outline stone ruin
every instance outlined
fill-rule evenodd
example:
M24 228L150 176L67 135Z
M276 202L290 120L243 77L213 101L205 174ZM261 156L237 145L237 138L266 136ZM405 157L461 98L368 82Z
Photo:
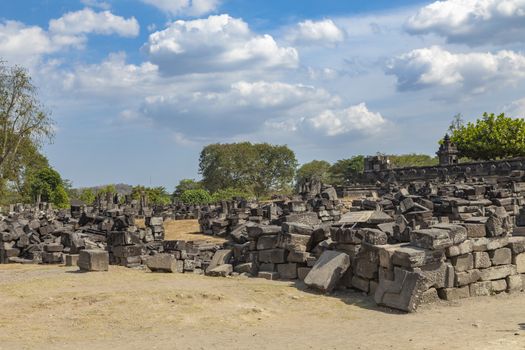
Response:
M77 203L68 211L55 211L41 203L39 208L16 206L0 221L0 263L64 263L77 266L86 271L106 271L108 263L135 268L149 267L150 271L204 274L211 276L247 276L278 280L301 280L310 288L326 293L349 288L368 294L380 305L411 312L423 303L502 293L521 292L525 287L525 177L512 172L493 177L488 181L475 177L445 182L436 181L378 182L367 195L345 202L338 198L335 188L321 184L303 185L301 196L267 203L249 202L239 199L203 206L185 206L180 204L163 207L148 207L146 203L122 202L109 198L90 208ZM198 217L202 233L229 238L225 244L211 243L205 240L194 241L164 240L163 220L189 217ZM135 226L135 218L145 215L145 227Z

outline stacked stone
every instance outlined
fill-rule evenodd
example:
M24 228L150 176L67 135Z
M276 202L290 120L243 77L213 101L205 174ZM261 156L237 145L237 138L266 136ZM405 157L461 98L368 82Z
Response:
M154 241L163 241L164 239L164 233L163 218L161 217L146 217L145 224L148 232L145 234L149 234L150 231L151 233Z
M164 255L161 254L161 257L154 256L147 259L154 259L151 261L156 261L156 259L164 259L167 261L172 261L174 268L172 272L201 274L206 273L217 251L223 248L221 245L204 241L191 241L171 240L171 241L162 241ZM162 270L148 262L147 265L153 270L157 269ZM171 258L164 256L169 254Z

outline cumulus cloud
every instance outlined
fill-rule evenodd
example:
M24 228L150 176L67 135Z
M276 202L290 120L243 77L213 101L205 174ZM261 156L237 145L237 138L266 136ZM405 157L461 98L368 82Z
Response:
M371 112L363 102L359 104L340 110L326 110L314 117L308 119L308 122L316 129L321 131L328 136L335 136L345 134L356 131L368 133L378 133L387 122L385 118L379 113Z
M503 108L504 112L509 116L514 117L518 117L525 118L525 98L521 98L521 99L514 101Z
M292 47L280 47L271 35L257 35L251 32L246 22L241 19L232 18L228 14L200 19L187 21L181 20L170 23L166 29L151 34L147 43L143 46L143 50L149 57L150 61L158 65L161 71L167 75L176 75L194 73L203 73L229 71L240 71L245 69L294 68L298 65L298 52Z
M198 16L214 12L218 7L221 1L217 0L141 0L147 4L152 5L167 13L171 15L181 15Z
M496 82L506 84L516 83L525 77L525 56L512 51L500 51L494 54L473 52L455 54L437 46L413 50L392 60L386 69L387 73L396 76L398 89L403 91L420 89L438 86L455 87L460 89L467 93L481 93L486 91L489 86Z
M113 14L109 11L96 12L89 8L78 11L67 13L60 18L51 20L49 24L49 29L51 33L66 35L75 35L92 33L106 35L116 34L125 37L136 37L139 33L140 28L137 20L133 17L127 19Z
M489 43L500 44L525 41L525 0L447 0L445 1L437 1L422 8L414 15L407 20L406 27L407 31L414 34L424 34L433 33L445 37L450 43L465 43L471 45L480 45Z
M330 19L326 19L321 21L314 21L308 20L298 23L296 27L292 28L287 35L288 40L295 43L305 45L317 45L330 46L345 40L345 32L340 28Z

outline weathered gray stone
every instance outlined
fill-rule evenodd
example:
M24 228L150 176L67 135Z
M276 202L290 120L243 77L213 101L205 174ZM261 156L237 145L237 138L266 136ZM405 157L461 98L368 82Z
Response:
M330 251L324 251L304 280L305 284L313 288L318 289L324 292L330 292L336 285L338 281L350 266L350 260L348 255L342 252Z
M79 256L78 254L66 254L65 257L65 265L68 266L78 266L77 264Z
M481 277L480 271L476 269L472 270L470 270L462 272L456 272L455 277L455 286L457 287L461 287L478 281Z
M173 273L178 272L184 272L179 270L181 269L181 266L183 271L183 262L177 264L177 259L171 254L162 253L158 254L149 257L146 261L146 265L151 271L156 272L169 272Z
M465 287L453 288L447 288L439 289L438 292L439 297L444 300L451 301L465 298L469 298L470 296L469 286L463 286Z
M253 239L257 238L263 235L276 235L281 232L281 226L273 225L258 225L254 226L248 226L246 227L248 236L249 237Z
M443 261L444 257L443 251L439 250L429 250L421 248L409 246L402 246L394 250L392 257L392 261L394 265L406 267L418 267L429 264Z
M486 231L485 224L477 223L463 223L462 225L466 228L467 232L467 237L470 238L479 238L486 237Z
M525 252L525 237L510 237L509 240L507 247L511 249L513 255L519 254Z
M215 267L226 264L228 263L233 253L232 249L220 249L222 250L217 250L214 254L212 259L208 267L208 270L214 269Z
M254 274L254 267L253 263L249 262L247 263L238 264L234 267L234 271L241 274L244 273Z
M447 264L442 262L435 263L426 265L416 268L415 267L413 271L419 272L423 275L425 279L424 283L425 289L433 288L444 288L451 284L448 282L449 276L448 277L449 271L447 268ZM454 277L452 275L452 282ZM451 285L453 287L453 281Z
M310 239L310 237L306 235L297 234L289 233L280 233L278 237L276 246L283 249L305 252L307 248L308 243Z
M491 289L492 287L492 292L498 293L501 292L505 291L507 288L507 286L506 279L502 279L500 280L496 280L491 282L492 284Z
M460 272L470 270L474 268L473 254L465 254L460 256L452 257L451 260L452 264L454 267L456 272Z
M256 245L257 250L259 250L272 249L276 247L277 241L277 235L263 235L265 236L260 236L257 240L257 247Z
M498 249L504 247L508 244L509 240L509 237L496 237L490 238L484 237L486 238L477 238L471 239L471 240L473 244L473 251L485 251Z
M488 268L480 270L481 276L481 280L484 281L503 279L510 275L513 275L517 273L515 265L501 265L499 266L495 266Z
M267 263L272 263L276 264L280 263L284 263L286 259L286 250L284 249L272 249L268 250L263 250L259 251L259 255L258 258L260 262Z
M473 252L474 264L474 268L479 269L487 268L491 266L492 265L489 254L486 252Z
M442 223L438 223L440 224L433 225L432 228L435 228L444 230L448 231L450 239L451 239L454 245L458 245L465 241L467 238L467 229L463 226L458 224Z
M297 279L297 264L295 263L287 263L285 264L278 264L277 267L277 271L279 274L281 279L289 280L296 279Z
M514 256L513 256L512 260L512 264L516 265L517 273L523 274L524 272L525 274L525 253L521 253Z
M412 272L396 267L394 268L394 280L380 279L374 297L377 304L382 305L409 312L414 312L420 304L423 292L425 291L424 286L424 276L419 272Z
M426 291L422 293L421 298L421 304L429 304L439 302L440 298L439 298L437 290L435 288L431 288Z
M364 241L372 245L383 245L387 244L388 238L385 232L382 231L377 229L372 229L366 228L368 229L363 229L363 231Z
M523 291L523 283L521 275L517 274L517 275L508 276L506 279L507 285L507 291L510 293Z
M354 275L352 278L351 283L352 287L356 289L364 292L367 293L369 292L370 288L369 280L365 278L362 278L358 276Z
M491 251L488 252L493 266L500 265L504 265L511 264L512 260L511 248L502 248Z
M304 281L304 280L308 274L311 270L311 268L307 267L298 267L297 270L298 279L302 281Z
M470 293L472 297L481 296L488 296L492 294L492 282L490 281L485 281L481 282L478 282L474 283L469 286L470 290Z
M208 276L217 277L225 277L230 275L233 271L233 266L230 264L223 264L207 270L206 273Z
M277 272L273 272L259 271L258 276L259 278L263 278L269 280L277 280L279 279L279 275Z
M307 224L295 222L283 222L282 227L282 232L287 233L304 235L311 236L314 230L313 226Z
M81 271L108 271L109 261L109 255L107 251L99 250L82 250L79 254L78 265Z
M459 244L448 247L445 252L447 257L452 257L460 255L467 254L472 252L472 242L469 240L465 240L465 241Z
M417 247L434 250L441 250L453 245L453 241L451 239L447 230L445 230L430 228L432 229L427 229L415 230L411 232L410 236L411 244Z

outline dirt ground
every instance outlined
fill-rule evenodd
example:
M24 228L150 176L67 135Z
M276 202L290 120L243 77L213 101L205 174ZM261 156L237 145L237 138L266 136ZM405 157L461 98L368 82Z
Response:
M404 314L375 306L372 300L359 293L341 292L328 296L311 293L302 284L242 278L216 278L187 274L160 274L111 266L109 272L91 273L78 273L76 268L38 265L0 265L0 349L271 349L525 349L525 293L468 299L453 303L445 303L421 307L415 314ZM181 226L171 229L183 231Z

